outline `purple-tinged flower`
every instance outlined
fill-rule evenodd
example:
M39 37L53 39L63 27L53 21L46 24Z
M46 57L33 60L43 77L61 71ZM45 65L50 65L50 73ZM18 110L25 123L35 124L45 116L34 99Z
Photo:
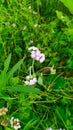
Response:
M34 85L37 81L36 77L35 79L34 77L31 81L30 79L29 85Z
M32 51L31 54L31 58L35 59L36 58L35 51Z
M39 60L40 63L43 63L45 59L45 56L42 52Z
M35 52L35 60L39 61L41 54L42 53L38 50L36 51Z
M35 59L35 60L39 61L41 53L38 49L37 50L31 51L31 58ZM34 47L34 49L35 49L35 48Z
M29 47L28 50L31 51L35 51L39 49L34 46L31 47Z
M37 57L36 55L35 60L39 61L40 57L38 55Z
M52 130L52 128L48 128L45 130Z
M33 80L34 79L30 80L29 85L34 85L35 84Z
M35 50L37 51L32 51L31 54L31 58L35 59L35 60L39 61L40 57L41 54L39 50Z
M33 46L27 49L32 52L29 52L32 54L30 55L32 59L33 58L35 60L40 61L38 62L43 63L45 59L45 54L40 52L41 51L37 48Z
M41 56L41 52L38 50L37 49L35 53L37 57L38 55L40 57Z
M37 81L37 78L35 78L37 77L33 78L34 83L38 82Z
M32 76L33 75L29 76L26 77L26 81L23 82L27 85L33 85L37 83L37 78Z

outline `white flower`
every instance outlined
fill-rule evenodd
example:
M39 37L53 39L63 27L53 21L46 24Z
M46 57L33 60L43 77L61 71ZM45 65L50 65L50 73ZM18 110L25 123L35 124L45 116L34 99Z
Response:
M31 50L34 51L39 49L34 46L31 47L29 47L28 50Z
M27 26L25 26L24 25L23 30L26 30L27 28Z
M18 124L14 126L14 129L17 130L21 128L22 127Z
M26 79L27 80L23 82L27 85L35 85L33 84L37 83L37 78L35 76L34 78L32 74L31 76L27 76Z
M52 128L48 128L45 130L52 130Z
M14 23L11 25L14 27L16 27L16 24Z
M28 9L31 9L31 6L29 6Z
M10 121L11 127L15 129L16 130L20 129L21 127L20 123L18 118L16 119L15 120L13 116Z
M38 27L38 24L34 24L34 27Z
M33 10L33 14L37 15L36 14L38 13L34 11Z
M37 77L33 78L33 82L36 83L37 82L37 78L35 78Z
M39 61L41 63L43 63L45 59L45 55L42 53L41 53Z
M29 85L29 81L25 81L23 82L27 85Z
M26 79L29 80L30 78L29 74L27 77L26 75Z
M33 40L30 40L30 44L34 43L33 42Z

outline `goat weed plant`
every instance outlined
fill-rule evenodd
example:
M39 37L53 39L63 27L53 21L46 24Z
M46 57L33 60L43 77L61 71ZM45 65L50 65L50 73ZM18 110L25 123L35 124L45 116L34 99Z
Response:
M73 8L73 4L72 0L67 1L63 0L0 0L0 130L73 130Z

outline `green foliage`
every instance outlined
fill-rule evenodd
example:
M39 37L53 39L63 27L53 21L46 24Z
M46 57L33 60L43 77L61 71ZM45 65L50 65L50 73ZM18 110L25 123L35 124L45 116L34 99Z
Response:
M30 87L24 86L26 87L19 85L20 86L15 85L17 86L12 86L8 89L15 92L19 92L23 93L21 92L26 93L40 93L40 90L37 88Z
M73 1L71 0L60 0L69 10L72 15L73 13Z
M4 129L4 126L1 125L2 118L7 119L8 123L12 117L19 118L22 130L45 130L50 127L54 130L58 130L60 128L64 128L67 130L73 130L73 115L72 117L73 109L73 73L72 75L73 69L73 15L72 17L73 11L73 4L72 0L45 0L47 1L41 0L5 0L1 0L0 3L0 108L7 107L8 109L7 115L5 117L1 117L0 122L0 130ZM29 46L35 46L40 49L41 52L45 54L46 57L44 62L41 64L37 61L31 64L32 60L28 51ZM29 72L29 68L34 65L33 69L31 73L34 72L38 80L36 84L32 86L26 86L24 83L25 78ZM9 125L4 130L10 130L13 128ZM50 67L54 65L54 68Z
M26 126L22 129L25 130L30 130L33 125L36 124L37 121L31 120L25 125Z
M11 55L10 53L8 57L5 61L4 66L4 70L1 72L0 77L0 85L1 89L0 90L4 90L10 77L13 76L14 72L19 68L22 63L24 59L24 58L19 61L18 63L13 66L9 72L7 72L11 59Z

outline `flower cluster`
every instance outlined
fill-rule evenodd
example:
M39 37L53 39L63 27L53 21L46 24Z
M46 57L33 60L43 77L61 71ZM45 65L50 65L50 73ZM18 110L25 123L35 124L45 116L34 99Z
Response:
M39 49L33 46L27 49L30 51L31 51L31 58L32 58L40 62L41 63L43 63L45 59L45 57L44 53L41 53Z
M54 130L52 128L48 128L45 130ZM60 128L57 130L66 130L61 128Z
M8 121L5 119L3 119L0 123L1 125L5 127L8 126Z
M13 116L10 121L11 127L15 129L16 130L20 129L21 127L20 123L18 118L16 119L15 120Z
M29 71L30 69L29 73L30 72L29 76L27 76L25 81L23 82L27 85L35 85L33 84L37 83L37 79L34 74L34 60L36 60L40 62L41 63L43 63L45 59L45 55L42 53L40 51L37 47L33 46L31 47L29 47L28 50L30 51L31 55L30 55L33 60L34 58L32 65L31 67L30 65ZM31 70L32 68L32 72ZM33 75L32 73L33 71ZM32 41L31 40L31 42L32 42Z
M16 119L15 120L13 116L11 119L8 118L6 114L8 110L7 108L3 107L4 108L0 108L0 116L3 116L2 120L0 120L0 125L4 126L4 127L8 126L9 119L10 121L11 127L15 129L13 130L19 130L17 129L21 128L21 126L18 118Z
M32 74L31 76L26 76L26 81L23 82L27 85L33 85L37 82L37 78L35 76L34 78Z
M4 108L0 108L0 116L6 115L6 113L8 110L9 109L2 107Z
M52 128L48 128L45 130L52 130Z

